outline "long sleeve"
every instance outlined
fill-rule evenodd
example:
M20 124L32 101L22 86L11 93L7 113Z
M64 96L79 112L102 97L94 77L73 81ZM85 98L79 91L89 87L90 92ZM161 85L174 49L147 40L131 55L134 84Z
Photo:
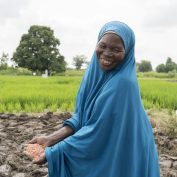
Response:
M74 114L73 115L71 118L64 121L63 126L68 125L75 131L73 132L77 132L78 131L80 127L79 126L79 115L76 113Z

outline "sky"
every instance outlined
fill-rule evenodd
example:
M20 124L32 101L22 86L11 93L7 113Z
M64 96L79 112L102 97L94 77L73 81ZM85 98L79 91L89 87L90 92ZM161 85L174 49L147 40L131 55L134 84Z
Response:
M77 55L85 55L88 61L90 60L95 48L99 31L104 24L110 21L121 21L129 25L134 31L136 40L135 47L135 54L136 62L140 62L142 60L146 60L150 61L154 69L158 65L166 62L167 57L171 57L174 62L177 62L177 0L125 0L121 1L117 0L43 0L0 0L0 57L4 51L11 57L19 44L22 34L27 34L31 25L41 25L50 27L54 32L55 37L59 39L61 43L59 47L60 52L65 58L69 66L72 66L73 57Z

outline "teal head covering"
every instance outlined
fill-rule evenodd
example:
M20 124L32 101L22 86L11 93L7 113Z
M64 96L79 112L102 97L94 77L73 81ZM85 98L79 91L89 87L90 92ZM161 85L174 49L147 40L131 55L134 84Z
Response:
M94 52L89 66L85 73L79 90L77 96L74 114L71 118L65 121L63 125L69 125L74 129L75 133L52 147L46 148L45 152L48 163L49 177L160 177L158 158L151 126L146 114L141 99L136 74L134 51L135 41L134 33L129 26L121 22L113 21L104 25L100 31L98 38L98 43L105 33L112 32L120 36L123 41L125 49L125 57L122 63L113 70L109 71L105 71L100 68L97 57L95 52Z

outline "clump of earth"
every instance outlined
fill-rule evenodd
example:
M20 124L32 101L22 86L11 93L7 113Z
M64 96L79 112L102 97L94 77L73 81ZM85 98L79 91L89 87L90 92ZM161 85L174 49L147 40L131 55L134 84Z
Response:
M0 177L47 177L48 173L47 164L41 166L34 164L32 164L31 160L28 156L23 153L24 145L28 143L33 137L41 135L47 135L59 129L62 125L64 120L71 117L71 113L67 112L63 113L57 113L47 112L49 113L38 115L34 115L20 114L20 115L0 113ZM170 138L157 127L153 128L156 143L159 155L159 159L161 171L161 177L177 177L177 138Z

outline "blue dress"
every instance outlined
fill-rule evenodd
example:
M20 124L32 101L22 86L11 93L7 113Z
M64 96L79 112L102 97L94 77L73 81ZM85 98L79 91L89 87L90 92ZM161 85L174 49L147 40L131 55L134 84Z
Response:
M90 64L84 75L79 91L78 91L74 113L72 117L64 122L64 125L69 125L74 129L75 133L67 138L51 147L46 148L45 153L48 163L49 177L160 177L159 162L151 125L148 119L142 103L137 80L136 73L135 59L134 52L135 40L133 31L125 23L114 21L105 24L99 33L98 42L107 31L112 31L120 36L123 41L125 49L125 57L122 63L113 70L111 71L104 71L100 68L96 54L94 53Z

